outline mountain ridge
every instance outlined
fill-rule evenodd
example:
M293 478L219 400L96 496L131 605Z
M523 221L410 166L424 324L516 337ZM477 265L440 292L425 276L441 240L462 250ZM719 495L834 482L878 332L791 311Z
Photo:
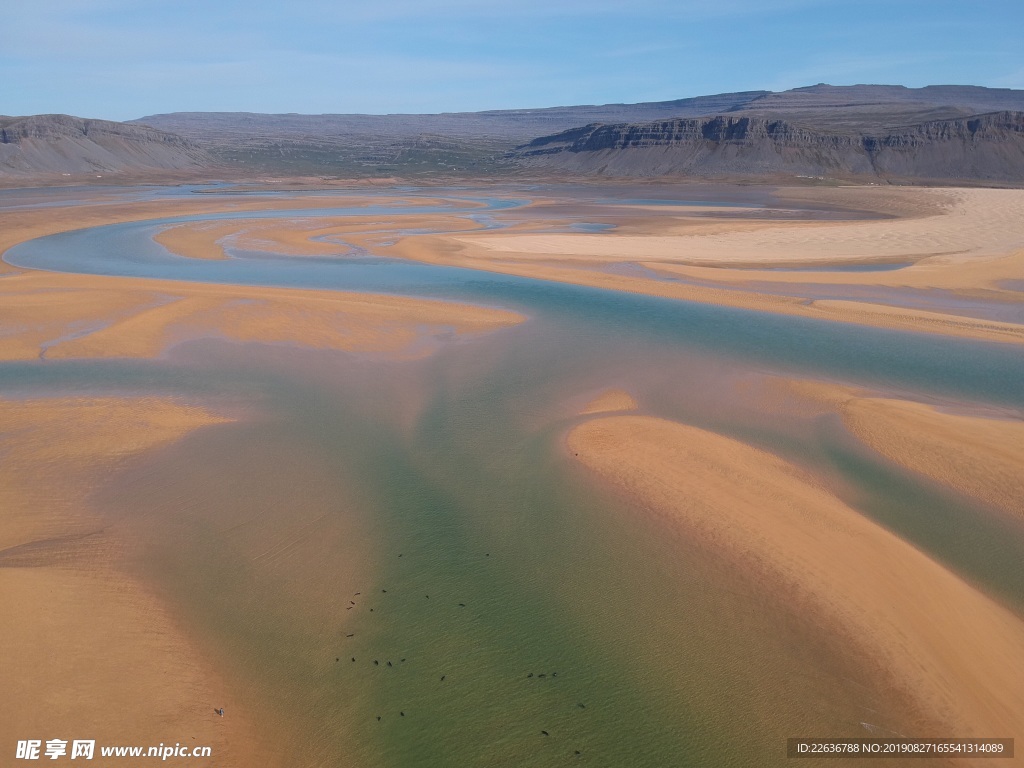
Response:
M536 139L520 147L509 156L529 168L615 176L714 175L828 175L842 178L905 179L964 179L1007 182L1024 180L1024 111L1001 111L967 117L928 121L894 131L871 134L829 133L795 125L783 119L745 115L726 115L635 124L595 124Z
M0 116L0 175L33 177L58 174L69 175L120 173L128 171L170 171L197 170L214 165L214 160L200 146L185 138L149 127L59 114L48 114L20 117Z
M972 131L964 121L987 115L1024 112L1024 90L948 85L913 87L871 84L835 86L821 83L779 92L756 90L693 97L668 101L425 114L288 114L183 112L152 115L123 123L55 115L0 117L0 178L17 179L110 175L157 179L292 176L332 178L397 177L402 178L501 177L548 172L648 176L689 174L725 177L825 176L848 179L1024 183L1024 163L1017 149L1020 136L1009 117L998 130L989 116ZM671 137L694 129L672 121L703 120L701 131L729 125L730 137L699 137L718 145L698 151L696 135ZM570 151L569 145L586 134L590 149Z

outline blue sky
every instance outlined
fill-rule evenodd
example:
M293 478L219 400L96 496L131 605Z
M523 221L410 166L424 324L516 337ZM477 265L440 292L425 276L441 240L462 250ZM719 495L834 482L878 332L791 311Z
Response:
M478 0L276 0L13 0L0 9L0 114L63 113L118 120L171 111L348 112L429 112L660 100L741 90L778 90L816 83L961 84L1024 88L1024 57L1020 56L1024 0L843 0L708 0L700 3L654 0L530 0L482 2Z

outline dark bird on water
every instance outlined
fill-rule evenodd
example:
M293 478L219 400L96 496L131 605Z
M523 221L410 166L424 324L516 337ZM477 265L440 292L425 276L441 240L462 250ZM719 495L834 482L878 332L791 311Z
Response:
M549 734L546 730L542 730L541 733L546 736L549 736Z
M440 679L442 681L444 681L446 677L446 675L442 675Z
M336 662L339 662L340 661L340 657L336 657Z
M374 665L379 665L379 661L378 660L374 660Z
M347 634L346 637L349 638L354 637L354 633L350 634Z
M579 702L577 706L582 709L584 709L586 708L584 704Z
M393 666L391 660L387 661L387 665L388 667L392 667Z
M530 673L528 673L526 677L528 678L532 678L534 676L532 672Z
M400 714L400 716L404 717L405 715L404 711L401 711Z

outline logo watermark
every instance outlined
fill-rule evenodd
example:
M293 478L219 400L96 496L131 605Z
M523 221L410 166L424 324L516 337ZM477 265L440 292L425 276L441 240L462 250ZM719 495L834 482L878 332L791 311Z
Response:
M63 758L74 760L93 760L97 755L106 758L128 757L137 758L158 758L164 761L170 758L203 758L212 756L212 749L208 746L188 746L177 742L173 745L161 743L155 746L126 746L102 745L97 748L95 740L36 739L18 740L14 759L27 761L44 759L55 760Z

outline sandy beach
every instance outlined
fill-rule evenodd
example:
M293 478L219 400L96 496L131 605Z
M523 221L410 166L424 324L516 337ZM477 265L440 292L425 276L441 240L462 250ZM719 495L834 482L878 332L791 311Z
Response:
M694 427L644 416L605 416L586 421L569 432L568 451L598 475L686 529L687 535L751 572L753 579L768 579L781 596L793 593L817 610L839 636L864 649L901 691L910 693L930 716L953 732L980 736L1015 732L1024 703L1024 693L1016 683L1024 653L1024 622L907 543L840 502L796 466L744 443Z

